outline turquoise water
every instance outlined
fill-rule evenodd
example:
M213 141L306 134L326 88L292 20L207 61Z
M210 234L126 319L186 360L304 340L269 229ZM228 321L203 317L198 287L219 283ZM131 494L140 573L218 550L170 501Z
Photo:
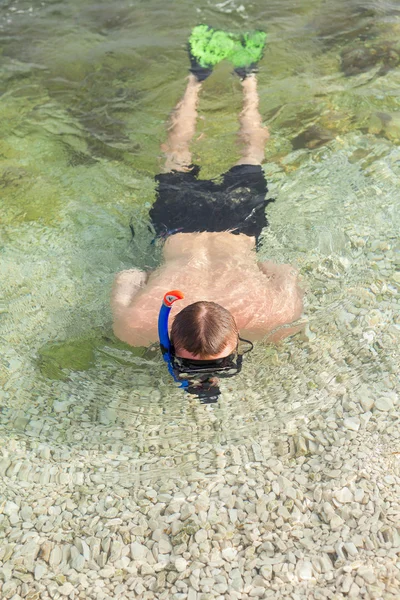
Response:
M255 2L248 6L238 0L170 3L150 2L42 2L37 7L26 1L4 3L0 15L2 60L0 109L1 197L0 268L2 285L0 310L1 382L0 445L13 448L19 466L8 465L4 472L23 481L56 480L67 460L71 476L88 486L112 480L130 486L139 479L217 469L220 449L241 444L266 450L279 445L282 431L293 428L346 394L354 402L364 385L382 395L398 391L399 279L400 70L399 15L395 3L327 2ZM199 21L232 30L259 28L268 31L268 45L259 73L260 110L272 136L266 148L265 170L275 202L269 209L270 228L264 233L261 257L294 264L300 269L306 293L304 317L306 331L276 348L259 342L240 376L223 385L223 396L217 408L203 407L174 388L156 350L131 349L113 338L109 297L114 273L127 267L154 268L159 258L147 229L147 211L154 199L154 176L162 166L161 144L169 114L185 89L188 62L185 45L191 26ZM228 64L220 64L204 86L193 153L206 178L228 169L239 155L237 114L241 105L241 89ZM129 225L132 216L138 235L131 241ZM53 472L46 474L50 455Z

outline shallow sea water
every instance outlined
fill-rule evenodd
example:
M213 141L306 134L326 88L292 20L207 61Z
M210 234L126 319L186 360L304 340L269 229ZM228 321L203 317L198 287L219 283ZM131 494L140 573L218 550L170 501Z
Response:
M294 453L303 451L296 432L346 394L355 402L367 387L378 397L398 394L399 343L400 111L400 15L395 3L300 1L296 2L184 1L168 3L152 0L144 2L45 1L34 5L26 0L3 3L0 14L0 32L2 55L0 112L1 196L0 262L1 283L0 326L0 448L12 450L12 461L4 463L2 475L22 483L72 482L89 488L113 483L128 489L143 480L215 474L221 452L240 452L243 461L283 452L288 433L294 436ZM259 71L260 110L271 131L264 167L275 202L268 208L270 227L264 233L260 258L292 263L300 269L306 294L304 316L306 331L277 347L258 342L239 377L225 383L219 406L206 407L175 389L156 350L131 349L112 337L109 291L116 271L132 267L154 268L159 257L147 229L146 213L154 198L153 178L163 165L160 149L168 116L184 90L188 65L185 43L191 27L200 21L231 30L260 28L268 31L268 45ZM236 137L242 90L227 64L221 64L203 86L194 158L202 167L204 177L215 176L229 168L239 155ZM137 235L132 242L128 223L133 216Z

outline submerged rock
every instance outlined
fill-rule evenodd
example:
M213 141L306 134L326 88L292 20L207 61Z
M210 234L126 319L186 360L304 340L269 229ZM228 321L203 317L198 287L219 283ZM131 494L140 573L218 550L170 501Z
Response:
M92 366L94 358L94 344L92 339L87 340L77 340L61 343L48 344L39 350L39 367L43 375L52 379L66 379L67 376L63 369L79 370L86 370Z
M379 111L371 115L368 127L368 133L385 137L390 140L395 141L400 140L400 112L383 112Z
M292 139L292 145L294 150L305 148L312 149L317 148L321 146L330 142L334 137L333 132L326 128L316 125L312 125Z
M376 44L369 46L364 45L358 47L348 48L342 51L341 56L341 70L347 76L352 76L369 71L378 65L381 65L377 76L385 75L390 70L396 67L400 62L400 55L399 50L393 47L395 45L391 42L383 42L385 43Z
M361 6L354 2L343 2L338 5L325 6L324 10L319 12L318 16L313 20L312 25L318 38L326 48L331 48L337 44L342 45L353 40L365 40L372 39L378 35L379 30L377 26L379 19L376 8Z

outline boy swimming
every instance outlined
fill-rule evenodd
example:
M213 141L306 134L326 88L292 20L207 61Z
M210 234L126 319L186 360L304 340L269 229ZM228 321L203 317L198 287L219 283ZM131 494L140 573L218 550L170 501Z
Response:
M262 230L268 223L265 215L267 186L261 165L269 132L262 122L258 107L256 63L262 57L266 34L258 31L239 37L201 25L193 29L189 42L191 69L185 93L173 112L166 142L162 148L166 157L165 172L156 176L157 198L149 212L156 234L165 239L162 265L150 274L133 268L120 272L115 278L111 302L113 311L115 336L133 346L145 346L160 339L164 357L176 380L184 373L197 373L201 380L211 382L208 387L218 394L212 373L227 373L230 360L231 370L238 372L241 366L238 350L239 334L252 339L261 339L281 325L291 323L300 317L303 306L297 271L289 265L277 265L270 261L258 262L255 250ZM199 96L203 82L222 58L230 59L240 79L243 91L243 109L239 116L240 126L239 136L243 146L241 159L217 181L199 179L200 167L193 165L189 144L195 132ZM163 298L168 314L158 319ZM293 332L289 328L275 335L275 340ZM169 337L168 316L171 309L173 318L171 332ZM196 387L189 386L189 390L196 393Z

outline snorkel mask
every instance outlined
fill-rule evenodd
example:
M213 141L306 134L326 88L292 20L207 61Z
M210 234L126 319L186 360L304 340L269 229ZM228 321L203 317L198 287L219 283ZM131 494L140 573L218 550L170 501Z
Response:
M238 339L250 344L250 348L245 352L239 354L238 350L226 357L209 360L200 360L177 357L169 337L168 328L168 320L172 305L175 301L183 299L184 295L177 289L166 293L159 313L158 328L160 346L163 357L174 380L189 393L197 395L203 403L216 403L221 393L218 384L218 378L232 377L240 372L242 367L243 354L254 348L251 341Z

